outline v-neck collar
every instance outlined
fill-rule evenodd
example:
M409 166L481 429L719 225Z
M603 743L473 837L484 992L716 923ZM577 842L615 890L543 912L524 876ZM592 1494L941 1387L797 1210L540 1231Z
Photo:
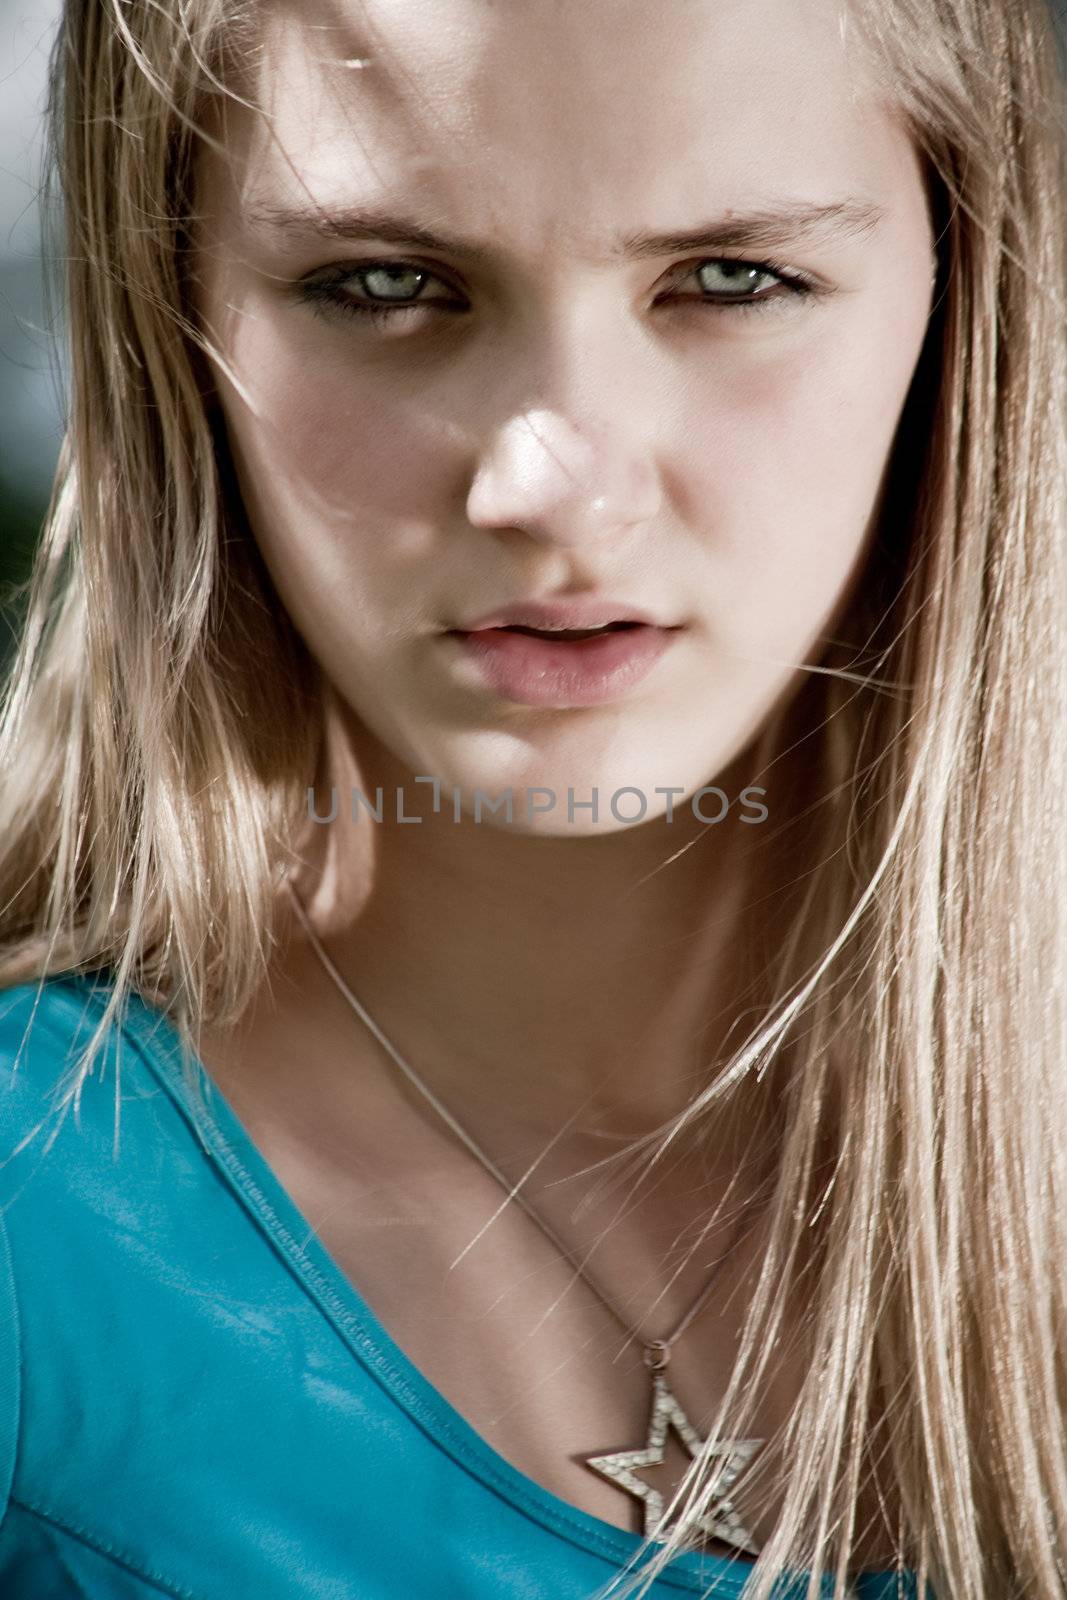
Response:
M484 1439L404 1353L321 1242L198 1057L193 1056L193 1068L210 1110L189 1093L181 1068L181 1038L169 1017L131 990L123 1021L145 1062L302 1291L312 1299L340 1338L400 1409L405 1411L437 1447L530 1519L557 1536L622 1568L642 1546L642 1538L568 1503L519 1470ZM676 1556L655 1583L691 1592L706 1592L709 1581L723 1600L741 1600L754 1561L689 1551ZM779 1600L806 1594L807 1573L796 1573ZM101 994L100 976L90 975L97 985L90 993ZM827 1574L823 1593L832 1594L832 1579ZM863 1575L868 1579L897 1577L889 1573ZM72 975L80 987L90 979Z

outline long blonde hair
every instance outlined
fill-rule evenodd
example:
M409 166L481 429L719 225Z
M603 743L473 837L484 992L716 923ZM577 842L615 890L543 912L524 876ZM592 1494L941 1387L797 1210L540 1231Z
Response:
M937 222L940 275L934 312L893 450L879 538L843 640L831 644L796 705L820 780L811 852L759 1027L655 1148L724 1107L741 1084L763 1083L782 1108L767 1247L730 1387L710 1434L743 1437L789 1305L805 1304L812 1361L781 1443L789 1468L783 1512L745 1593L766 1600L781 1568L835 1573L835 1597L846 1594L859 1493L875 1465L871 1419L879 1403L878 1476L894 1486L900 1556L942 1600L1061 1600L1067 1590L1067 958L1067 327L1067 148L1063 62L1048 0L848 0L841 22L923 155ZM322 738L323 684L258 559L205 388L204 343L189 313L183 268L194 163L207 104L234 91L257 37L256 6L231 0L68 0L53 55L48 118L67 225L65 272L72 379L69 426L0 719L0 986L109 966L115 980L106 1012L69 1084L75 1094L131 989L171 1013L191 1055L197 1026L235 1021L262 980ZM643 1594L686 1539L674 1532L630 1582ZM702 1456L680 1494L696 1510L715 1484Z

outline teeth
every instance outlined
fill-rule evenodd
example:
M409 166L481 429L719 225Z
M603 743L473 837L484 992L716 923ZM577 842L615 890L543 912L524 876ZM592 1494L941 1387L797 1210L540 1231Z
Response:
M564 640L588 638L606 632L632 625L620 622L607 624L596 628L574 629L536 628L521 625L508 625L505 631L514 631L533 636Z

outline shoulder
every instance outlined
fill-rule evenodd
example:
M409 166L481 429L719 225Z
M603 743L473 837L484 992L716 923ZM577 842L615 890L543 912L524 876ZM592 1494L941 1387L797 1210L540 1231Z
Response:
M100 991L88 980L72 974L53 977L0 990L0 1126L9 1127L12 1115L55 1090L89 1041L104 1009Z
M40 1528L78 1530L102 1549L152 1546L156 1514L140 1516L151 1477L153 1440L163 1440L211 1362L202 1349L217 1329L216 1297L203 1288L202 1237L226 1194L196 1133L197 1120L181 1080L178 1030L135 992L116 1007L113 974L63 975L0 990L0 1593L44 1593L50 1580L18 1589ZM127 1498L118 1504L113 1485L125 1481ZM143 1428L145 1452L132 1449ZM85 1076L86 1049L96 1045Z
M97 1037L109 992L72 973L0 990L0 1216L6 1212L32 1153L51 1149L51 1141L68 1138L70 1121L84 1137L80 1149L88 1150L105 1114L105 1080L110 1080L117 1056L128 1056L116 1049L120 1034L124 1046L129 1036L126 1027L113 1028ZM88 1075L84 1072L86 1050L95 1040L95 1050Z
M84 982L64 975L0 990L0 1219L8 1212L17 1180L23 1176L26 1153L50 1132L56 1132L62 1120L64 1090L72 1085L79 1060L93 1033L94 998Z
M191 1056L182 1075L182 1042L177 1028L133 991L116 1007L112 974L65 974L0 990L0 1219L6 1222L16 1263L22 1250L58 1243L59 1227L50 1239L39 1238L46 1215L74 1226L80 1209L99 1213L99 1196L140 1189L159 1181L161 1154L189 1124L190 1098L199 1098L199 1063Z
M12 1238L15 1227L9 1213L27 1177L27 1152L49 1122L50 1096L77 1050L79 1012L77 985L52 978L42 983L27 983L0 991L0 1522L6 1518L15 1471L23 1401L23 1331L18 1288L18 1275ZM54 1207L38 1214L41 1227L54 1226Z
M70 1324L70 1305L78 1305L83 1335L91 1325L93 1304L106 1308L108 1320L121 1301L121 1262L114 1258L120 1239L140 1233L143 1196L160 1177L158 1161L177 1112L151 1069L146 1008L133 996L128 1014L101 1031L112 989L99 975L65 974L0 990L0 1523L35 1451L52 1428L61 1427L66 1363L60 1331ZM96 1038L97 1046L88 1075L80 1075L85 1053ZM33 1413L37 1422L27 1437L24 1419Z
M144 1094L157 1095L158 1085L147 1063L160 1060L163 1043L177 1038L158 1013L151 1012L134 992L122 1008L107 1014L114 987L108 975L70 973L0 990L0 1175L29 1140L44 1132L66 1135L67 1112L72 1112L76 1128L89 1149L106 1122L111 1133L118 1133L117 1105L122 1104L122 1124L135 1133L139 1118L126 1115L127 1098L133 1107ZM92 1052L88 1073L84 1065L91 1046ZM4 1186L0 1179L0 1204Z

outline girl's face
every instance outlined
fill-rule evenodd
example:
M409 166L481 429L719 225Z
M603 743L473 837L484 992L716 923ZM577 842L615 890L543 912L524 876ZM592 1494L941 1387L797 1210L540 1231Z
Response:
M410 770L470 796L516 791L515 826L545 833L614 831L625 825L607 804L616 789L639 789L647 821L715 779L799 685L863 571L891 445L931 312L933 239L919 157L860 74L833 0L680 0L655 8L640 0L338 0L273 8L254 67L267 121L230 108L220 132L230 159L206 152L199 171L196 306L228 366L214 369L243 497L263 558L292 619L353 717ZM604 601L603 621L641 615L671 632L634 629L590 647L491 633L484 654L456 634L528 602ZM559 798L527 820L521 797L538 785ZM566 809L598 790L599 812Z

